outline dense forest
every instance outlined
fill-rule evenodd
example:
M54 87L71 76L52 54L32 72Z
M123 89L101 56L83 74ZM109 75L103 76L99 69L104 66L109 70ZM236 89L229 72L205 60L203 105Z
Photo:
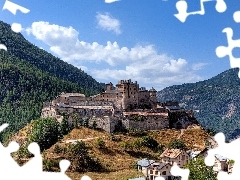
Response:
M216 132L224 132L228 139L233 139L240 135L240 109L239 111L240 103L240 80L238 77L238 69L234 68L226 71L208 80L202 81L201 82L178 85L168 87L157 93L158 100L162 102L169 100L177 101L185 108L194 110L195 116L201 125L208 129L212 129Z
M57 58L43 50L40 49L29 42L20 34L14 33L11 29L10 25L0 22L0 44L4 44L8 49L8 51L0 50L0 124L7 122L11 125L0 136L0 140L4 141L32 120L40 117L43 102L49 101L53 99L62 92L76 92L83 93L87 96L97 93L104 87L102 83L99 83L94 79L81 70Z
M99 92L103 88L106 86L102 83L97 82L97 81L80 69L63 61L42 49L39 48L28 41L24 38L22 34L13 32L11 29L11 26L1 21L0 22L0 44L4 44L7 48L9 53L19 59L22 59L37 67L37 68L49 73L58 78L69 81L73 83L77 83L81 87L88 90L90 94L95 94Z

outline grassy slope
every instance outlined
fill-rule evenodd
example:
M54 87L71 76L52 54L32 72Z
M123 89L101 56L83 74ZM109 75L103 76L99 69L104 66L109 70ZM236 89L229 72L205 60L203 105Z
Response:
M109 170L109 172L90 172L84 173L70 172L66 172L73 180L78 179L85 174L88 175L95 180L100 179L109 180L117 179L115 180L131 178L135 177L142 176L142 174L134 169L133 164L139 160L146 157L157 160L161 160L159 159L160 154L153 151L147 148L143 147L139 150L137 150L134 148L129 148L125 150L119 145L123 142L127 142L131 144L132 142L141 137L135 137L127 135L121 134L116 135L121 138L121 142L117 142L110 140L110 134L106 132L94 130L86 128L82 128L78 129L74 129L60 141L47 150L45 158L49 159L57 158L64 159L64 154L60 153L55 153L54 149L56 145L63 147L69 146L64 142L67 140L74 139L78 139L95 138L84 141L89 148L89 152L90 156L96 158L100 161L103 166ZM180 138L185 142L188 148L192 148L194 144L198 146L197 150L198 149L202 149L204 146L204 142L208 135L207 133L200 128L186 129L183 134ZM167 130L150 131L147 133L160 143L158 144L164 144L165 146L173 139L178 138L181 133L180 130L169 129ZM101 149L96 148L96 138L101 137L106 143L106 148L101 150ZM28 136L26 133L29 126L23 128L14 139L20 139L20 137L24 137Z

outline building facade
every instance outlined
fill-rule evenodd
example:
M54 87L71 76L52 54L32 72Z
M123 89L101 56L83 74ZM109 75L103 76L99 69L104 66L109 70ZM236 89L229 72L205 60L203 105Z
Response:
M169 113L172 113L171 108L172 106L179 108L178 103L174 102L161 103L157 102L156 91L154 88L147 90L143 87L139 88L139 84L130 80L121 80L114 86L111 82L106 85L106 89L105 91L93 96L87 97L83 94L77 93L62 93L51 102L44 103L42 111L41 117L55 117L60 123L63 119L64 115L68 117L69 124L74 122L72 121L77 121L82 122L84 118L88 118L90 125L94 123L98 125L96 126L103 129L108 132L113 132L120 123L123 128L127 129L150 130L156 130L169 128L172 124L179 127L183 127L193 122L188 122L188 118L184 117L184 122L179 116L179 120L172 121L171 123L169 119Z

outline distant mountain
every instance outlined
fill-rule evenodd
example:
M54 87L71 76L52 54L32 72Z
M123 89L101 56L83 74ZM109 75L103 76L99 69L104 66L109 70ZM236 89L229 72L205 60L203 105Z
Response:
M201 82L178 85L168 87L162 90L157 93L157 97L160 102L166 101L168 100L177 101L185 108L194 110L195 116L201 125L208 129L212 129L216 132L222 132L226 135L228 139L233 139L240 135L240 80L238 77L238 69L234 68L226 71L210 79Z
M84 93L85 95L89 95L97 93L103 88L105 88L104 84L98 82L81 70L57 58L27 41L21 34L15 33L12 31L10 25L0 21L0 44L4 44L8 49L8 51L0 50L0 124L7 122L10 125L5 132L0 134L0 140L3 141L23 127L32 120L40 117L43 102L52 100L53 99L62 92L75 92Z
M92 95L97 93L106 86L102 83L97 82L97 81L83 71L63 61L42 49L34 45L25 39L21 33L16 33L12 31L10 25L0 21L0 43L6 46L10 54L15 56L19 59L22 59L30 63L38 68L55 76L58 78L69 81L73 83L77 83L81 87L86 90L85 95L93 94Z

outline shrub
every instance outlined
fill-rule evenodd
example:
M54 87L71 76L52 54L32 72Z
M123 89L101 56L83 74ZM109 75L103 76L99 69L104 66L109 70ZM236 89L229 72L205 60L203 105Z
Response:
M96 147L100 149L104 149L105 147L105 141L104 141L100 138L98 138L96 142Z
M142 141L139 139L135 140L133 143L133 147L138 150L140 150L143 145Z
M147 147L153 150L156 150L158 146L158 142L155 140L150 136L144 136L142 139L142 144Z
M129 130L129 134L130 136L134 136L139 137L146 136L147 134L145 131L141 130Z
M177 149L186 150L186 146L184 142L185 141L183 141L179 139L174 139L171 141L170 142L168 145L168 148L171 149Z
M163 144L159 144L157 148L158 151L161 155L163 153L165 146Z
M44 159L43 162L43 169L46 171L53 171L54 169L55 168L59 168L59 164L57 160L51 159Z
M42 151L49 148L50 147L58 141L60 132L59 131L59 124L56 119L52 118L40 118L40 119L33 121L33 123L31 133L29 138L29 142L36 142L39 144L40 148L41 152Z
M120 143L120 147L124 149L125 152L127 150L131 147L130 144L127 142L124 141Z
M89 127L89 119L87 117L83 118L82 126L83 125L85 127Z
M103 168L99 161L94 159L89 156L87 147L83 141L79 141L81 142L77 142L77 144L72 145L68 148L67 157L68 155L67 159L71 161L70 171L71 170L74 172L79 172L94 171L98 171L103 170Z
M92 126L93 129L97 129L97 124L95 120L94 119Z
M63 152L63 148L60 146L56 144L54 147L54 152L57 153L62 153Z

